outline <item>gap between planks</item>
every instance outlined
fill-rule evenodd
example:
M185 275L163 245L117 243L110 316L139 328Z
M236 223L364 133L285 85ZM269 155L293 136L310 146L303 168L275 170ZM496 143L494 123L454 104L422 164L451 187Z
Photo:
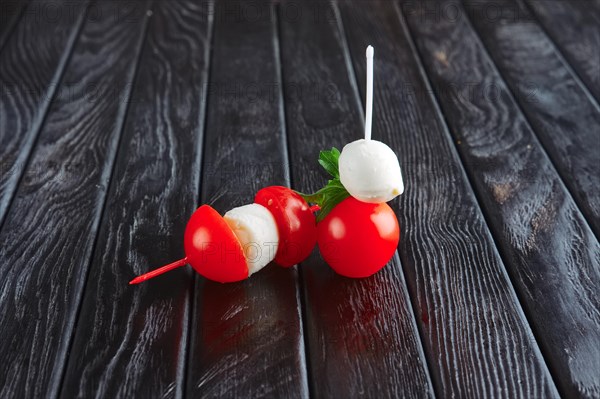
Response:
M200 158L198 161L198 178L196 196L198 200L201 198L201 192L203 184L203 168L202 163L206 149L205 143L206 141L207 113L210 91L208 90L212 69L212 49L214 41L214 13L215 7L214 0L208 0L208 16L207 43L205 50L204 84L201 95L201 107L202 113L200 117L200 137L199 144L202 146L199 152ZM189 375L191 369L190 364L193 359L190 349L190 343L192 340L192 333L197 327L197 318L193 316L196 310L196 304L198 300L198 277L197 273L193 273L188 289L190 293L186 319L187 326L187 330L185 334L185 342L182 348L185 354L181 357L182 363L178 365L179 387L176 391L176 398L181 399L186 397Z
M287 120L285 112L285 90L283 82L283 65L281 57L281 33L280 14L281 6L279 2L275 2L272 6L273 12L273 41L275 64L275 68L277 75L276 79L279 84L280 90L278 91L279 99L278 103L281 128L282 128L283 154L285 174L285 179L289 186L293 188L293 181L292 170L290 162L290 150L289 145ZM307 335L305 332L305 325L307 324L306 303L304 288L301 283L304 281L304 275L301 267L302 263L295 265L298 271L296 279L296 300L300 311L299 330L301 337L300 344L301 342L300 355L304 373L303 378L305 391L309 398L314 396L314 387L310 379L309 345Z

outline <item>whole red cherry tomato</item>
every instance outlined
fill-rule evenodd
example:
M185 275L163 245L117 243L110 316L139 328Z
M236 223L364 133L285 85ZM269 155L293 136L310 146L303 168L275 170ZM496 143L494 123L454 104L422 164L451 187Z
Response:
M274 260L279 266L290 267L306 259L312 251L317 242L317 232L316 219L310 207L302 197L291 189L281 186L269 186L257 192L254 202L267 208L273 215L278 226L279 240L279 246Z
M187 262L200 274L208 279L220 282L233 282L246 279L249 273L243 249L238 239L220 214L214 209L207 205L203 205L194 212L187 224L184 236L184 246Z
M357 278L370 276L378 271L389 262L397 247L400 235L398 221L392 209L385 203L374 204L361 202L353 197L348 197L337 205L318 225L318 241L319 249L324 259L337 273L348 277Z

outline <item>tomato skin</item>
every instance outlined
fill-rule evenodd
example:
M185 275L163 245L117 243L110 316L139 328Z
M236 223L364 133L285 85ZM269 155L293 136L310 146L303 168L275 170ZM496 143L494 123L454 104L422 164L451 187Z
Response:
M184 233L184 246L188 263L200 274L208 279L223 283L239 281L248 278L248 268L242 246L233 232L219 213L208 205L201 205L194 213L189 220Z
M254 202L265 207L272 213L278 226L279 238L279 246L274 261L282 267L290 267L306 259L312 251L317 242L317 230L316 219L309 206L300 195L287 187L279 186L269 186L257 192Z
M337 205L318 225L318 245L323 258L338 274L348 277L356 278L367 277L377 272L387 264L393 255L399 242L400 232L398 221L392 209L385 203L374 204L361 202L353 197L348 197Z

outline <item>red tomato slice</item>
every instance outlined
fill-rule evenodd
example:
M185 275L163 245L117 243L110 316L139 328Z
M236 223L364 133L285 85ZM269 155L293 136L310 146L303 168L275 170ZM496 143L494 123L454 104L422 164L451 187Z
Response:
M208 279L224 283L239 281L248 278L248 269L242 246L233 232L219 213L208 205L202 205L193 214L187 224L184 237L184 247L189 264L200 274Z
M300 195L287 187L279 186L271 186L262 189L257 193L254 202L267 208L273 215L277 224L279 235L279 246L274 260L279 266L290 267L306 259L310 254L316 244L317 234L316 219L309 206Z
M374 204L362 202L353 197L349 197L337 205L318 225L318 243L320 251L324 259L337 273L347 277L358 278L370 276L378 271L388 263L397 248L400 234L398 221L392 209L385 203Z

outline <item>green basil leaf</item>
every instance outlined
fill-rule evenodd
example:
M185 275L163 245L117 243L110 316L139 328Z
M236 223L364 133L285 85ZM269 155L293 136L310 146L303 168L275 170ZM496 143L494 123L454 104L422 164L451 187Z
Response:
M319 162L324 169L334 178L339 178L339 170L338 161L340 154L339 150L334 147L329 151L321 151L319 155Z
M344 187L338 177L328 181L327 185L318 191L312 194L305 194L298 192L297 193L303 197L307 203L315 203L319 205L321 209L317 215L317 222L319 222L325 218L330 211L342 201L350 196L350 195Z
M334 147L329 151L321 151L319 155L319 162L323 167L333 178L322 188L316 192L311 194L306 194L295 191L308 203L315 203L321 208L317 215L317 222L322 221L332 209L342 201L350 196L350 195L341 182L339 175L339 164L338 162L340 154L339 150Z
M332 210L341 202L345 199L349 197L350 195L345 189L339 180L339 179L330 180L330 181L326 187L328 189L325 195L323 195L323 200L321 205L320 203L321 208L316 218L318 222L322 221L328 214Z

